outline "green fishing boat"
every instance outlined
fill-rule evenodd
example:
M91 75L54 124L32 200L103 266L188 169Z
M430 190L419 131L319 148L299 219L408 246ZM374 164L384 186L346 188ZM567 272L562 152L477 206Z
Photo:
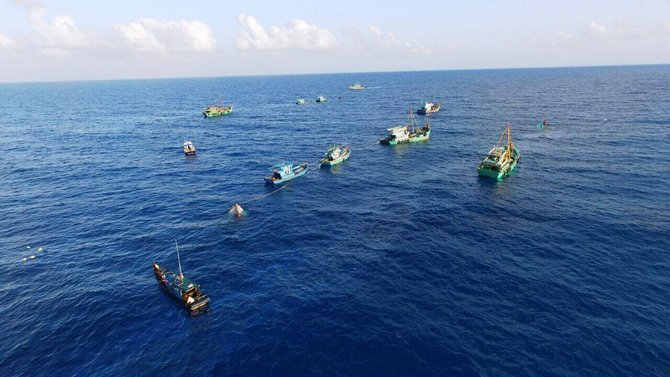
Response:
M496 145L490 150L488 154L478 168L479 175L494 178L499 181L512 172L516 167L521 155L519 149L515 147L512 141L509 121L508 122ZM503 146L502 142L506 136L507 140L507 144Z
M206 108L203 112L204 118L210 118L222 116L231 114L233 110L232 105L224 106L222 103L223 99L220 99L221 104L217 105L211 105Z
M319 160L320 166L324 166L328 167L336 165L350 158L351 151L349 146L342 146L334 145L329 147L323 158Z
M380 139L380 144L390 145L405 144L429 140L431 129L430 125L427 121L420 129L411 109L410 108L408 120L404 125L387 129L388 133L387 137Z

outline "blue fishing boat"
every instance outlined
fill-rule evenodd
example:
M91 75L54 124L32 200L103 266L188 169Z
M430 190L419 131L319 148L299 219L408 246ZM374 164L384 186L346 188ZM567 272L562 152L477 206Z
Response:
M323 166L329 167L340 163L349 159L351 151L349 146L340 146L334 145L329 147L323 158L319 160L320 164Z
M153 264L154 277L162 288L168 293L180 301L191 314L197 314L208 310L209 306L210 298L201 292L200 286L183 275L179 255L179 250L177 242L175 241L177 252L179 268L179 275L160 266L155 261Z
M284 183L298 177L302 176L306 174L309 166L307 163L300 164L299 166L295 167L291 164L287 162L283 162L273 166L271 169L272 175L268 177L264 178L267 184L279 184Z

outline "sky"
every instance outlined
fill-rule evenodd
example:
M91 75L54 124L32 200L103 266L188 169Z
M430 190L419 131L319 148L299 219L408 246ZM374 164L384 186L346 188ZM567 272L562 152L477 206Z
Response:
M0 0L0 82L58 81L318 73L580 66L654 64L670 64L670 0L541 0L473 1L460 0L310 1L114 0Z

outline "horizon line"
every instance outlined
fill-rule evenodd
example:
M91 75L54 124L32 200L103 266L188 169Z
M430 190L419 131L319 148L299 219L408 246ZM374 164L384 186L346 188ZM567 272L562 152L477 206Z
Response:
M642 64L622 64L600 65L582 65L550 66L524 67L500 67L478 68L429 69L407 70L356 71L327 72L311 73L283 73L261 74L241 74L209 76L178 76L131 78L86 79L60 80L20 81L1 81L0 85L10 84L42 84L101 82L132 81L167 80L202 79L236 78L239 77L275 77L288 76L331 75L360 74L391 73L441 72L478 71L513 70L569 69L572 68L602 68L660 66L665 66L670 65L670 63L644 63Z

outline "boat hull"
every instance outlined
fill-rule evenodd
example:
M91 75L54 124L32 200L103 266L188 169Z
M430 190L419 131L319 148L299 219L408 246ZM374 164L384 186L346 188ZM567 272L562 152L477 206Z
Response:
M349 148L347 148L345 153L339 157L333 160L321 159L320 162L322 166L329 167L340 164L341 163L349 159L351 152Z
M408 144L412 143L428 141L430 137L430 130L420 134L416 136L410 137L405 140L399 141L395 139L391 140L392 139L386 138L380 139L380 144L389 145L394 146L392 145Z
M489 166L480 165L478 169L479 176L482 176L492 178L498 181L502 181L505 177L514 171L521 157L520 152L517 148L514 148L512 161L501 169L499 170L494 169Z
M294 179L302 176L306 174L308 170L308 164L304 163L297 168L293 170L293 174L289 176L279 179L272 177L268 177L264 178L266 184L271 184L276 185L280 184L285 183Z

